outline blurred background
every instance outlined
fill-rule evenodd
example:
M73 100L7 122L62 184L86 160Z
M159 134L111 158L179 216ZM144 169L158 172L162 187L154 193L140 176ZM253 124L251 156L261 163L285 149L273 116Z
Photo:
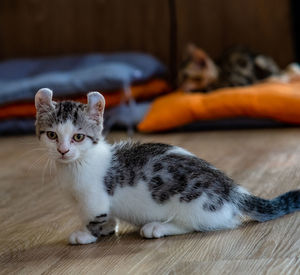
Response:
M148 60L144 61L144 57L139 56L141 65L133 60L136 56L131 56L125 63L138 69L126 79L125 84L110 87L101 84L72 88L72 91L60 93L60 86L47 81L37 82L59 91L58 95L63 97L72 95L72 97L82 95L91 88L103 91L129 90L119 97L118 102L127 101L131 92L130 87L137 84L149 83L149 81L158 78L167 81L163 84L160 82L159 90L152 93L156 96L142 96L145 87L140 85L139 96L133 96L139 101L139 97L148 102L159 94L178 88L178 73L185 58L187 44L193 43L202 49L214 60L218 59L226 49L234 45L242 45L250 49L252 52L261 53L271 57L282 70L292 62L298 61L299 49L297 11L300 11L298 1L291 0L0 0L0 58L2 62L0 67L0 82L10 86L4 96L10 95L7 100L0 102L2 108L1 122L13 119L16 127L16 118L18 120L18 131L25 132L27 126L20 125L20 118L31 118L34 112L27 106L28 113L23 109L22 114L15 111L20 105L14 105L29 102L36 91L37 85L30 82L17 87L20 94L20 87L28 88L28 95L16 96L17 92L11 88L12 83L7 83L26 78L28 81L31 76L37 76L38 73L65 72L74 69L74 63L77 70L85 67L80 65L81 60L66 61L69 64L65 66L59 58L64 56L88 56L88 54L149 53L159 65L155 63L155 66ZM23 61L26 59L38 60L39 65L30 63L16 63L14 68L10 62L17 59ZM139 78L138 75L144 74L148 68L142 68L149 61L156 68ZM55 58L53 64L41 63L39 58ZM148 104L135 122L127 122L134 125L139 122L148 109ZM1 133L12 132L4 126ZM125 61L112 58L113 62ZM55 69L55 63L61 64ZM95 60L89 64L95 65ZM24 67L26 72L20 72ZM113 121L110 124L112 125L116 123Z
M131 0L125 1L117 0L0 0L0 55L1 59L24 57L51 56L75 53L129 51L141 51L153 54L170 67L171 61L170 48L177 47L176 58L179 63L186 44L192 42L207 50L213 58L219 57L224 49L235 44L243 44L256 51L271 55L282 67L295 60L295 38L293 34L292 4L298 1L282 0L166 0ZM172 32L176 32L176 40L172 42L170 38Z

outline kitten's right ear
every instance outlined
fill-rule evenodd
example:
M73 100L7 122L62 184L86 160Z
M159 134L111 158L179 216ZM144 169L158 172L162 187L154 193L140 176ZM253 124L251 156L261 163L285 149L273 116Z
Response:
M188 44L186 49L189 56L193 56L195 52L197 49L198 48L194 45L196 44L190 43Z
M87 96L87 112L90 117L98 123L99 123L103 120L103 116L105 105L105 100L103 96L98 92L89 92Z
M52 90L51 90L47 88L42 88L36 93L35 98L35 106L37 110L47 107L47 106L53 108L55 107L52 101L52 97L53 93Z
M206 67L209 57L205 51L193 44L188 44L187 49L188 54L197 65L202 69L205 67Z

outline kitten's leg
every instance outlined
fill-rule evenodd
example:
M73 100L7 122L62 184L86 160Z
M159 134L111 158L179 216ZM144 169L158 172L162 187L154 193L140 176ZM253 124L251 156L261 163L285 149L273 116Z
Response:
M114 234L116 229L117 224L115 219L113 218L108 218L107 214L101 214L103 215L96 216L94 220L92 221L86 226L92 235L98 238L98 237L103 236Z
M184 234L193 231L192 229L188 229L172 223L151 222L143 226L140 231L140 235L143 237L148 238L159 238L165 236L171 235L175 235Z
M113 218L108 218L108 214L103 214L96 216L94 219L84 226L82 230L76 231L71 234L69 238L69 243L74 244L87 244L92 243L97 241L98 237L103 236L114 234L116 229L116 220Z
M107 198L102 194L90 193L86 192L86 193L79 197L78 202L77 200L77 205L80 211L80 216L82 224L81 229L72 233L69 238L69 243L74 244L87 244L92 243L97 241L97 238L102 234L96 234L96 231L91 231L90 223L99 224L103 221L103 224L110 220L108 219L109 207L109 202ZM105 227L107 229L112 227L112 223L109 223L109 226ZM96 198L95 194L98 196Z
M87 244L96 242L99 237L114 234L116 229L116 220L112 218L107 219L107 214L101 214L103 215L96 216L94 220L90 222L85 226L84 226L82 230L76 231L71 234L69 238L69 243L72 244ZM107 220L103 218L106 216Z
M72 244L86 244L93 243L97 241L97 237L93 236L88 229L84 229L80 231L76 231L71 234L69 238L69 243Z

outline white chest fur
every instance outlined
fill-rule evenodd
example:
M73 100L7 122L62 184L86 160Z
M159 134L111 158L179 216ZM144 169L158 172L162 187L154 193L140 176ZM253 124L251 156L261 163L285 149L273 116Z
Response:
M109 145L105 143L100 143L90 152L86 154L84 158L70 164L63 164L57 163L57 180L60 186L75 199L80 211L84 215L86 220L92 219L103 212L108 211L109 207L109 199L104 187L103 181L111 160L111 154Z

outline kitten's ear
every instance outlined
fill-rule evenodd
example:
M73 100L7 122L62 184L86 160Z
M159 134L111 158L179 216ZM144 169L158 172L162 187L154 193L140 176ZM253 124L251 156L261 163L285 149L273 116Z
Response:
M53 108L55 107L52 101L52 97L53 93L52 90L51 90L47 88L43 88L39 90L38 91L35 96L35 106L37 110L40 110L41 108L45 109L45 107L49 107Z
M189 56L193 56L196 50L199 49L194 45L196 44L190 43L188 44L186 50L187 48L187 52Z
M188 54L197 65L202 69L205 67L206 67L209 57L205 51L200 48L199 48L193 44L188 44L187 49Z
M105 100L103 96L98 92L89 92L87 96L87 112L90 117L95 120L99 123L102 120L105 106Z

